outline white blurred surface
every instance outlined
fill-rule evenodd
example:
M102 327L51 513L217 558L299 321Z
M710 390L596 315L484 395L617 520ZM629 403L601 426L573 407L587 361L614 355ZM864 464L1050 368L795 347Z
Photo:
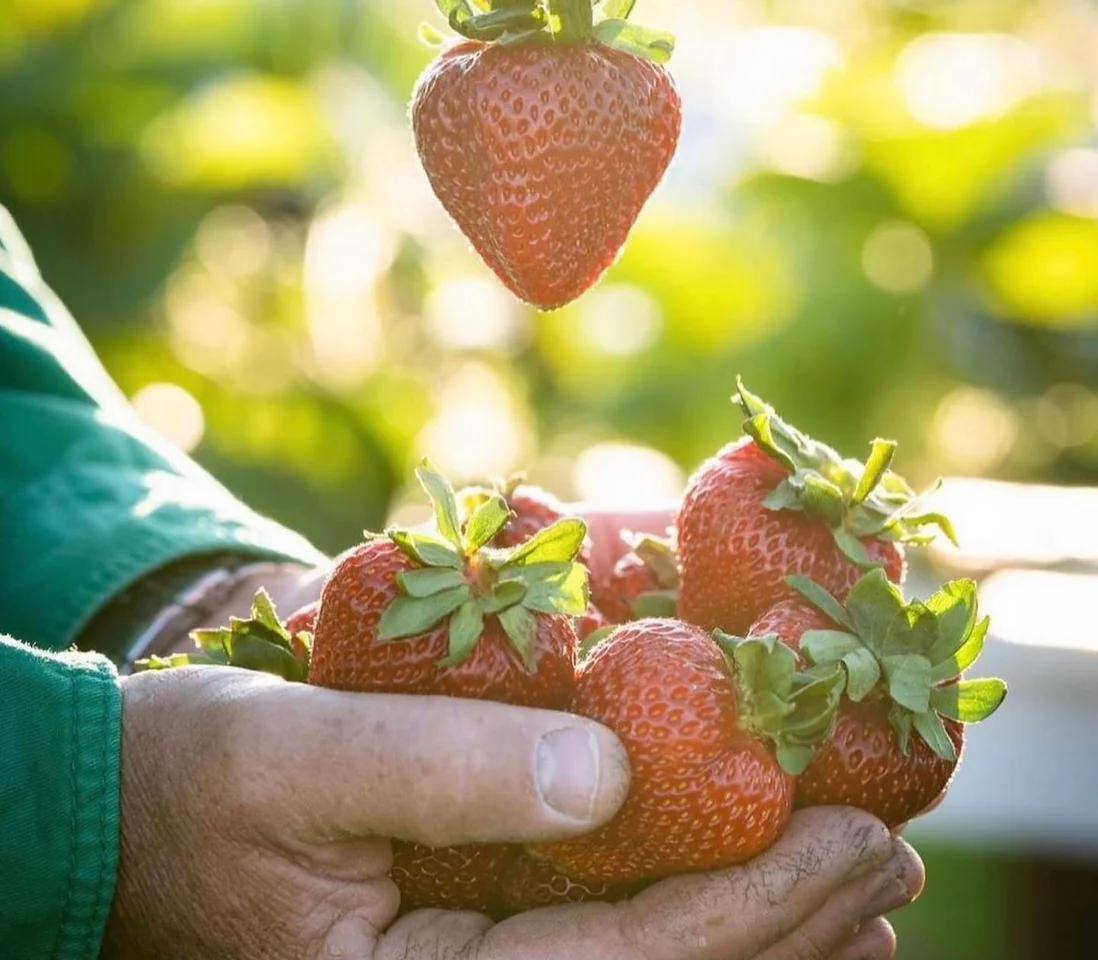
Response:
M998 574L999 589L993 576L981 589L981 609L992 617L992 629L983 655L971 673L975 676L1000 676L1009 683L1008 698L995 716L968 729L965 756L946 801L936 811L912 825L908 834L917 843L921 838L1014 851L1048 852L1063 856L1098 859L1098 627L1094 624L1098 600L1098 576L1063 575L1045 571L1011 571Z

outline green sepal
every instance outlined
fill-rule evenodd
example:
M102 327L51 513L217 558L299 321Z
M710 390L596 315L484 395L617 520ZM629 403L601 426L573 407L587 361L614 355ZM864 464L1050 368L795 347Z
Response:
M305 677L302 665L290 650L255 632L248 631L235 634L229 642L229 661L230 665L244 669L271 674L289 681L300 682L304 681Z
M650 60L657 63L667 63L671 58L675 49L675 36L669 32L632 24L625 19L607 18L594 25L593 35L597 40L606 45L638 57Z
M809 630L804 632L800 639L800 649L813 664L826 664L840 662L848 654L859 649L864 649L862 642L858 637L848 632L832 630Z
M487 498L473 509L465 525L462 537L465 554L471 555L494 539L506 525L513 515L505 499L497 494Z
M489 3L484 0L436 0L436 5L453 31L467 38L509 46L533 42L574 43L591 39L634 56L662 64L669 60L675 48L675 37L668 32L634 25L628 21L635 7L635 0L522 0ZM434 43L436 31L421 30L421 36Z
M878 569L865 574L850 591L844 606L817 584L803 578L787 578L787 583L833 620L848 622L848 631L820 630L806 631L800 639L800 649L809 662L818 665L842 663L846 673L846 697L855 703L879 691L891 701L889 718L905 755L913 729L938 756L952 759L954 751L942 723L942 716L965 723L979 722L992 714L1006 698L1006 685L999 679L953 681L979 658L989 626L988 618L977 620L977 587L970 579L947 582L926 601L905 601L899 589Z
M461 571L446 567L426 567L400 572L396 575L397 584L410 598L424 598L462 585L465 581L465 576Z
M512 643L527 670L532 674L536 671L535 651L537 624L535 616L523 606L517 604L501 612L498 616L500 624Z
M907 483L890 469L897 448L893 440L875 439L865 463L841 457L834 449L815 440L781 420L772 407L747 390L740 379L733 399L744 415L743 430L767 456L783 466L789 474L762 502L768 510L802 510L820 519L830 529L840 552L863 570L879 565L871 560L862 541L866 538L921 544L933 540L933 533L924 528L935 526L953 541L956 535L948 519L939 514L920 510L926 495L917 495Z
M191 654L187 653L174 653L166 657L154 656L136 661L133 667L134 672L143 672L156 670L175 669L192 666L226 666L227 662L225 656L217 657L200 652Z
M883 654L887 640L896 622L907 623L906 605L900 589L889 581L883 570L878 568L864 575L851 590L846 601L846 609L855 632L874 653Z
M660 588L669 591L677 589L680 581L680 572L678 560L675 550L670 540L650 535L641 535L625 531L621 536L651 572Z
M426 458L415 471L417 478L430 500L433 509L437 529L444 539L459 549L463 547L463 542L455 492L448 479L435 468Z
M452 668L470 655L483 633L485 617L495 616L527 668L534 670L534 645L537 629L536 615L580 617L588 607L588 573L575 559L586 541L587 527L579 518L563 518L517 546L506 550L489 547L513 516L505 496L514 489L507 482L492 489L473 487L456 494L450 482L426 460L415 473L433 505L436 526L443 536L392 528L385 534L419 567L399 572L395 577L400 593L383 612L378 628L378 639L383 642L415 637L449 619L449 649L439 666Z
M889 712L889 721L896 733L899 746L902 756L908 756L910 751L910 740L913 727L914 714L898 704L893 703Z
M1005 699L1007 694L1006 685L1001 679L982 679L962 680L955 684L935 688L931 695L931 705L942 715L964 723L970 723L982 721L995 712Z
M494 587L489 595L480 601L484 614L494 614L522 602L527 592L527 584L520 580L499 581Z
M926 657L918 654L902 654L881 658L881 667L888 685L888 692L893 701L916 713L924 713L928 711L931 688L931 663Z
M878 438L872 442L870 455L867 459L862 473L852 497L854 503L862 503L881 482L893 462L897 448L897 442Z
M632 551L643 563L656 582L658 588L641 594L630 602L630 609L634 619L656 618L675 618L677 614L678 591L680 578L678 559L673 544L669 539L624 530L620 536L630 547Z
M448 655L439 662L440 667L449 667L459 664L472 654L483 631L483 612L479 604L474 600L469 600L460 605L451 617L448 638Z
M578 518L563 518L535 534L527 541L511 552L506 558L505 566L527 566L543 563L565 563L573 561L581 550L587 534L586 524Z
M809 578L799 575L790 575L785 578L787 584L832 621L849 629L853 629L853 625L843 605L823 587Z
M472 590L464 584L423 598L399 596L388 605L381 616L378 628L378 639L383 642L417 636L432 628L472 597Z
M915 712L911 714L914 728L935 754L947 761L951 762L957 759L956 750L946 731L941 717L935 709L921 712Z
M967 641L975 625L977 613L977 584L970 579L948 582L927 599L925 606L937 619L939 626L938 637L929 654L934 663L940 663L953 657Z
M268 593L260 587L253 598L249 619L232 617L228 627L193 630L190 635L198 650L192 654L175 654L166 658L151 658L136 665L138 669L164 669L195 665L222 665L271 674L292 682L306 682L308 675L312 636L304 632L292 638L280 619ZM294 647L295 638L302 647L299 653Z
M846 694L852 702L861 702L874 690L881 677L881 669L877 659L867 648L861 647L846 654L842 659L846 672Z
M386 531L385 535L410 558L427 567L450 567L457 570L464 569L464 558L461 551L442 539L426 533L414 532L397 528L391 528Z
M527 586L521 605L532 611L570 616L582 616L586 610L589 602L588 571L580 564L569 562L531 564L521 568L522 581Z
M815 672L798 671L798 655L773 634L740 638L718 631L713 632L713 639L723 654L738 688L740 707L740 725L755 736L767 738L773 742L779 762L788 773L795 776L803 772L821 744L830 738L844 684L843 672L839 667L819 668Z
M634 599L630 604L630 608L635 619L646 619L650 618L663 619L674 619L677 615L678 590L673 590L646 591Z
M931 676L935 685L958 677L977 660L983 649L986 635L990 625L990 619L985 617L974 626L959 650L951 658L938 662L933 668Z

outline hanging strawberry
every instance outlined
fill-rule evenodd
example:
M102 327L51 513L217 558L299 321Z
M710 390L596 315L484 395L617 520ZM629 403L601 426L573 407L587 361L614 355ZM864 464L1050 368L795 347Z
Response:
M411 118L418 153L436 196L486 263L515 296L544 310L558 309L586 292L616 259L645 203L662 179L677 148L681 127L681 100L665 66L673 48L673 37L628 22L636 0L435 0L452 28L466 39L443 51L421 76L412 97Z

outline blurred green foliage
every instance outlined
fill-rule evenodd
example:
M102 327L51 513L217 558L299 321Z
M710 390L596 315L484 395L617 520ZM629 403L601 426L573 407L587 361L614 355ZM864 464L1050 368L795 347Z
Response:
M681 42L674 65L686 99L685 139L675 169L646 212L623 258L593 295L557 314L539 317L507 300L438 209L415 162L403 110L416 76L432 54L416 42L415 24L432 6L351 0L8 0L0 24L0 195L27 233L45 274L84 326L109 368L145 414L247 498L336 550L390 509L414 458L426 450L459 475L523 467L565 495L599 494L627 475L625 498L666 494L697 461L736 433L727 398L736 373L831 443L856 449L879 432L903 441L903 469L922 480L941 472L1066 479L1093 477L1098 465L1098 153L1093 149L1096 15L1086 3L852 2L649 3L646 19L676 28ZM163 382L182 390L141 392Z
M612 496L620 503L672 493L692 466L738 432L728 399L737 373L804 427L851 451L882 433L902 440L901 468L921 482L940 472L1068 481L1098 477L1098 10L1083 0L694 0L645 0L644 21L675 28L686 117L681 155L604 284L559 314L538 316L512 302L473 256L431 196L406 132L405 108L415 77L433 54L416 42L416 21L433 15L430 0L4 0L0 24L0 196L26 232L43 270L142 414L252 503L337 551L399 506L410 464L424 451L463 477L522 468L563 495ZM904 956L1006 957L1019 946L995 917L1014 896L993 863L950 861L946 855L934 894L903 920ZM962 903L970 941L942 941Z

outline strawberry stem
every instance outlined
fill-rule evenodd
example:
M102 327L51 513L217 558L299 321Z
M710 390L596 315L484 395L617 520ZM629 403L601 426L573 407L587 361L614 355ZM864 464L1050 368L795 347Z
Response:
M564 41L575 41L587 39L591 36L594 24L593 10L591 0L549 0L550 13L559 18L560 24L558 38Z

